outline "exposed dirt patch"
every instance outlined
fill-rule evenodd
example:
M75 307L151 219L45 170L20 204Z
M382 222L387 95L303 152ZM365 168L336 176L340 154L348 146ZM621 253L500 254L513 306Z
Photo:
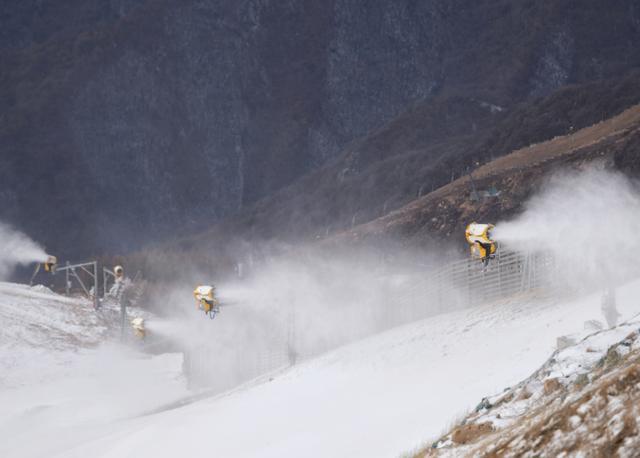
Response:
M492 423L471 423L456 428L452 434L452 441L458 444L468 444L475 441L479 438L493 431L494 429Z
M562 388L562 384L556 378L552 378L545 381L543 390L545 395L549 395Z

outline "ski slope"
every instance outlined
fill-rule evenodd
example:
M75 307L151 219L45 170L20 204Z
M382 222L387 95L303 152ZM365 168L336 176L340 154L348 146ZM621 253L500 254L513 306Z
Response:
M32 287L0 282L0 457L46 457L76 445L78 440L88 438L105 424L110 426L116 419L138 415L162 403L181 398L189 394L181 374L182 355L170 354L153 357L108 341L111 335L119 335L117 311L104 307L101 312L95 312L92 303L83 299L69 298L55 294L43 286Z
M98 317L89 303L81 299L69 298L52 293L48 288L40 285L32 287L16 284L0 282L0 387L8 387L47 380L48 369L66 364L70 356L78 349L94 346L102 340L108 329L105 322ZM41 365L42 358L57 364Z
M599 293L583 298L561 302L537 300L533 297L523 297L504 302L436 316L371 337L215 397L175 403L181 389L165 389L171 386L167 361L148 367L149 371L140 381L133 377L124 384L135 391L139 383L149 383L148 414L141 415L141 409L114 409L112 405L116 398L100 387L84 388L84 395L92 394L91 406L95 413L89 420L63 409L56 415L57 406L46 406L52 419L74 432L60 439L62 429L45 422L31 423L22 438L39 437L37 442L8 441L0 443L0 456L117 457L189 457L376 456L397 456L435 439L450 423L476 406L482 397L496 393L525 378L547 359L553 350L558 336L570 334L588 334L583 330L584 320L601 319ZM618 308L625 319L638 313L639 281L618 289ZM21 410L15 407L8 415L4 410L0 424L0 437L16 434L15 419L40 414L34 401ZM121 397L131 401L148 394L139 389L134 397L122 392ZM76 392L67 392L68 402L76 403ZM3 392L0 401L3 405L13 394Z

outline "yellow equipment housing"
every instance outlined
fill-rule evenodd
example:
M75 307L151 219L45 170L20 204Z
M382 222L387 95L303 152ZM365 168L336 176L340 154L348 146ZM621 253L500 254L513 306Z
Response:
M219 305L219 301L215 296L215 287L208 285L203 285L196 288L193 293L195 298L198 303L198 307L207 313L211 312L215 306Z
M143 340L146 336L146 330L144 322L144 320L142 317L138 317L131 320L131 325L133 329L134 333L135 336Z
M43 263L44 269L47 272L54 273L57 263L57 258L54 256L48 256L47 260Z
M120 265L116 265L113 270L114 274L114 276L118 279L120 279L124 277L124 270L122 266Z
M473 222L467 226L465 233L466 240L470 244L470 248L472 256L483 260L495 254L497 249L496 244L491 238L491 232L495 225L477 223Z

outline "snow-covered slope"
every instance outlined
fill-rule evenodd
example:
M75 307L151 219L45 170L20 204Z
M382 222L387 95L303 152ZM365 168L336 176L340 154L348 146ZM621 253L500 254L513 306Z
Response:
M583 328L585 320L600 319L600 295L560 303L521 297L507 302L444 314L393 330L342 348L288 370L221 395L175 408L175 403L146 416L131 417L77 430L74 447L50 449L45 441L39 443L41 455L73 457L148 457L273 456L395 456L436 438L459 416L474 408L486 393L496 393L526 377L544 362L555 348L556 338L561 335L587 333ZM635 298L640 291L640 281L618 289L618 308L625 318L637 313ZM19 447L9 449L5 446L4 455L23 456Z
M0 282L0 457L44 457L65 450L101 430L101 425L108 425L116 419L137 415L168 401L184 397L188 394L180 373L182 360L181 355L163 355L152 357L108 340L118 320L116 311L106 307L97 313L89 301L60 296L41 286L32 287Z
M81 348L91 347L100 342L108 330L105 322L94 312L90 302L81 299L69 298L52 293L48 288L38 285L33 287L9 283L0 283L0 387L14 386L46 379L48 365L43 367L38 358L43 357L61 364L67 360L70 353Z

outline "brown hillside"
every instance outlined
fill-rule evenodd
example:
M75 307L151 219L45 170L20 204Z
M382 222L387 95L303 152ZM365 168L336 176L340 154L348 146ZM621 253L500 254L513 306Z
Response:
M611 117L640 102L640 71L635 71L623 77L586 84L566 87L546 97L524 103L512 109L501 111L477 99L458 97L440 97L416 106L371 134L352 143L338 160L304 177L294 184L244 210L223 224L235 233L251 239L254 233L265 239L289 240L298 238L323 237L352 226L368 222L401 207L439 187L446 185L466 171L523 147L568 134Z
M416 241L435 235L445 237L459 237L466 223L473 220L494 221L519 211L522 204L533 191L543 185L545 176L549 173L564 167L579 168L596 160L600 161L604 166L616 168L636 176L640 169L640 105L636 105L615 117L571 134L521 149L483 165L473 171L473 184L469 176L462 177L388 215L344 233L341 238L366 239L392 235ZM473 185L479 190L495 188L501 192L499 196L486 198L478 202L472 200Z

